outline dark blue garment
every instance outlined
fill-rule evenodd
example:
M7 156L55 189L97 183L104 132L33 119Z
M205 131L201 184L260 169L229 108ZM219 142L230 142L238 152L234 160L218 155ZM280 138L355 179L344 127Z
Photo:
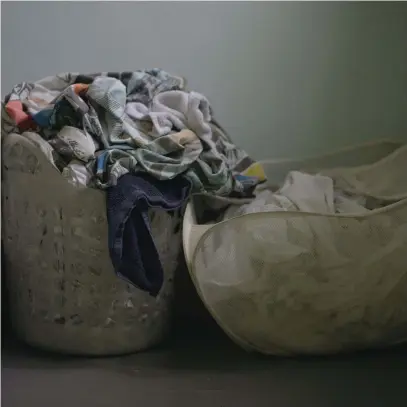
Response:
M109 249L112 262L116 273L141 289L147 291L154 296L158 295L163 283L163 270L158 251L152 237L148 214L148 208L156 208L168 211L173 211L182 207L189 196L191 184L186 178L179 176L171 180L159 180L147 174L141 173L136 175L132 174L126 174L119 178L117 185L107 189L107 214L109 234Z

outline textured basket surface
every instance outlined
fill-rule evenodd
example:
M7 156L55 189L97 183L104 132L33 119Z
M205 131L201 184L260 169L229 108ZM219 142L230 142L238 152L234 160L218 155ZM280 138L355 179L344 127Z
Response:
M226 333L241 346L267 354L289 355L302 354L325 354L393 345L407 341L407 222L406 145L398 148L396 144L379 142L311 160L267 162L263 163L270 185L279 185L285 174L293 169L305 169L312 172L319 168L325 172L342 175L335 178L336 186L357 185L371 197L386 197L387 205L362 213L327 214L290 211L248 213L213 225L198 225L193 202L188 205L184 217L184 246L192 279L206 307Z
M171 315L173 292L173 278L181 248L180 217L158 211L150 212L153 232L164 268L165 282L158 297L154 298L121 280L114 273L107 246L107 226L105 196L101 191L90 189L77 189L69 185L55 169L48 163L43 155L19 136L12 135L3 145L3 234L12 323L19 336L28 343L50 350L67 353L97 355L126 353L148 348L160 342L168 331Z

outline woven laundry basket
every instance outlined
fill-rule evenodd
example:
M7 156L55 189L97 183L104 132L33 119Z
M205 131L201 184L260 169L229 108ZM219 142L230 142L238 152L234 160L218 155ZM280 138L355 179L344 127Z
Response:
M400 143L376 142L344 150L317 158L299 161L266 161L262 163L270 185L280 185L290 170L302 170L315 174L322 169L344 167L373 168L377 162L394 162L400 170L392 180L376 171L373 186L389 192L387 196L398 197L391 205L360 214L342 214L328 215L291 211L250 213L213 224L198 225L197 208L193 201L188 204L183 221L183 241L186 258L191 277L205 305L220 326L231 338L245 349L273 355L322 354L393 345L407 340L407 197L406 146ZM398 190L403 190L404 194L396 195Z
M150 212L153 232L166 277L161 292L156 298L128 284L116 276L109 256L105 196L104 192L89 188L76 188L70 185L47 160L44 154L22 135L12 134L4 138L2 149L3 161L3 235L12 324L19 337L28 343L49 350L72 354L95 355L121 354L146 349L162 341L168 331L171 319L173 292L173 277L182 248L181 239L181 217L177 215L171 216L163 211Z

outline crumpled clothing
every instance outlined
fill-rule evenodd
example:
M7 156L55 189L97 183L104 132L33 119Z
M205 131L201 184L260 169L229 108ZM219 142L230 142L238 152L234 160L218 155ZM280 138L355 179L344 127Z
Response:
M73 160L62 170L62 176L72 185L77 188L81 188L88 187L91 185L93 175L87 167L81 161L77 160Z
M195 92L169 91L158 94L153 98L148 111L137 103L132 103L130 112L133 118L131 122L126 114L126 102L122 86L109 78L98 78L89 88L89 97L96 101L103 101L103 107L107 108L114 105L117 110L114 114L105 114L106 126L110 132L110 141L106 141L106 154L98 159L103 161L103 165L98 163L98 177L102 186L114 184L120 176L127 172L133 172L139 167L161 180L170 179L186 171L186 175L192 182L194 191L212 191L220 195L228 195L233 193L240 195L251 194L258 181L248 177L242 181L234 177L233 171L245 161L245 166L252 164L245 153L227 140L221 130L211 123L211 109L208 101L204 96ZM172 143L171 132L188 129L195 133L199 139L186 143L181 150L178 143ZM150 132L142 133L140 127L135 130L133 123L135 119L145 122L151 119L152 127ZM121 140L125 147L112 143L117 134L127 134L127 138ZM134 147L129 149L129 145Z
M191 189L191 182L182 176L170 180L160 181L147 174L140 174L136 175L126 174L119 179L117 185L107 188L107 213L109 232L109 249L112 262L116 273L123 278L143 290L148 291L152 296L157 296L163 284L163 271L158 252L151 234L148 210L154 208L166 211L174 211L183 207L187 200Z
M316 175L304 173L297 171L291 171L288 174L283 185L278 191L274 192L269 189L261 190L252 202L242 205L232 205L224 212L223 217L224 220L250 213L281 211L299 211L307 213L327 214L344 213L363 213L369 211L363 204L367 202L360 196L347 194L343 191L335 189L333 179L327 176L316 174Z
M55 149L64 158L78 159L87 162L88 168L94 168L96 186L103 189L116 184L118 179L126 173L146 172L161 180L171 179L183 173L191 180L194 192L208 192L223 196L250 197L260 179L247 175L239 175L253 163L246 153L234 145L230 138L213 117L212 110L207 99L198 93L184 91L184 80L158 69L144 71L82 75L66 73L44 79L35 83L24 83L17 85L6 99L5 110L9 117L1 131L15 124L14 130L31 129L40 133ZM189 129L196 137L190 136L179 139L173 134L178 134ZM72 127L78 130L75 137L63 137ZM72 141L82 143L87 146L72 148ZM78 152L87 151L85 155L79 156ZM95 148L94 153L91 138Z
M53 148L59 152L59 154L68 160L68 162L72 160L79 160L86 163L95 158L95 153L97 147L92 137L81 130L77 128L69 126L64 126L53 139L48 142Z
M228 219L250 213L274 211L298 211L321 214L333 214L337 213L360 214L392 204L407 198L407 185L406 181L407 167L407 145L403 145L383 158L372 164L355 167L342 167L322 170L317 174L310 174L297 171L289 172L285 179L283 186L275 192L266 189L258 193L253 201L244 205L232 205L223 213L223 219Z

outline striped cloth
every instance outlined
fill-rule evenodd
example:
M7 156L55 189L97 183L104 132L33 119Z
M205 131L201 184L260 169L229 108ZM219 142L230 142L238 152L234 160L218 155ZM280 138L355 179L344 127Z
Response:
M4 124L19 130L35 130L55 148L67 150L67 146L62 146L59 134L65 126L81 129L85 141L92 137L97 147L95 154L85 164L94 174L94 186L104 189L116 184L119 178L126 173L146 172L160 180L168 180L182 174L192 182L193 192L208 192L223 196L250 196L258 182L256 177L238 175L248 168L253 162L244 151L235 146L230 138L213 117L213 111L207 99L199 93L185 91L185 80L159 69L132 72L114 73L99 73L87 75L67 73L44 79L35 83L18 84L6 98L3 108L8 117ZM62 139L80 155L81 144L77 136L74 140Z

